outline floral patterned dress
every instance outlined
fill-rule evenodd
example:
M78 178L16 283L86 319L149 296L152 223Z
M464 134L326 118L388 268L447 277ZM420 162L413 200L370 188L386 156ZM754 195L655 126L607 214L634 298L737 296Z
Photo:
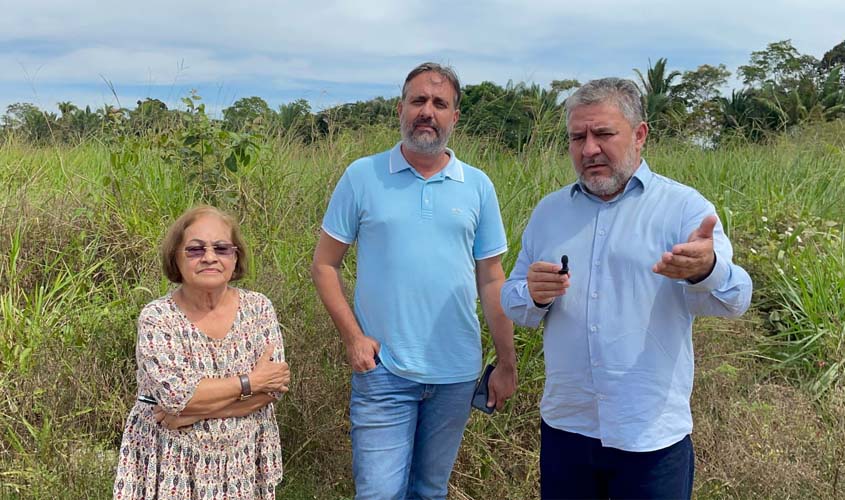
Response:
M192 426L170 431L156 422L151 405L137 401L129 414L123 436L114 488L114 499L274 499L275 486L282 480L281 448L273 403L244 417L199 420ZM137 378L139 394L153 396L166 412L176 414L186 406L200 380L204 378L224 378L250 372L267 345L275 345L272 361L284 361L283 340L275 312L269 300L262 294L239 289L239 306L234 323L224 339L213 339L195 327L173 301L171 294L153 301L144 308L139 317L136 355L138 363Z

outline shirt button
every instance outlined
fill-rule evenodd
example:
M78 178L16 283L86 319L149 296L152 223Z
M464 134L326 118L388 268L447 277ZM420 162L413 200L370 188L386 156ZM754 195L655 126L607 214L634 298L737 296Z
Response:
M592 325L590 328L590 331L594 333L598 330L598 327L596 325Z
M595 267L599 267L600 265L600 261L596 260L595 262L594 260L594 265Z
M600 236L604 236L605 235L605 231L606 230L602 229L598 231Z
M594 298L594 299L598 297L598 293L594 291L594 292L591 293L591 297Z
M597 394L596 397L597 400L602 401L606 398L605 397L603 394Z
M597 367L601 364L597 361L594 361L592 364L593 367Z

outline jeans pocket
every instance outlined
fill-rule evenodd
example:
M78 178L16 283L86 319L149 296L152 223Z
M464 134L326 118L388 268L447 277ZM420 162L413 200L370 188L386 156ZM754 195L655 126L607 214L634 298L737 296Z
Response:
M381 361L377 353L374 357L375 366L372 368L359 372L357 372L353 370L353 375L366 375L371 373L378 369L381 364Z

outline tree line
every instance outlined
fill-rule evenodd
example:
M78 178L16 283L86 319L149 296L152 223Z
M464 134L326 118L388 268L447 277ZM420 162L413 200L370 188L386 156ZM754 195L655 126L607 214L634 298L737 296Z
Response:
M732 74L722 63L716 66L706 64L685 72L667 70L667 58L658 59L644 70L634 69L653 137L679 137L712 146L735 137L758 142L770 134L809 122L832 120L845 116L845 40L833 47L820 59L799 52L788 39L771 43L763 50L752 52L748 64L739 66L735 72L744 85L725 97L720 91ZM201 98L194 93L181 101L192 104L186 110L172 109L158 99L148 98L138 102L134 109L105 106L99 109L80 108L70 102L58 102L59 115L42 110L30 103L11 103L0 120L0 135L13 134L33 143L57 142L76 143L93 137L156 136L185 128L206 112L204 106L193 106ZM508 82L504 87L490 81L464 86L459 127L465 133L493 138L515 149L537 144L561 143L566 141L563 107L566 97L581 85L576 79L554 80L548 88L533 84ZM222 112L222 119L206 118L213 127L232 133L277 136L310 142L339 130L394 123L398 97L374 99L340 105L314 113L306 99L300 99L272 109L262 97L254 96L237 100Z

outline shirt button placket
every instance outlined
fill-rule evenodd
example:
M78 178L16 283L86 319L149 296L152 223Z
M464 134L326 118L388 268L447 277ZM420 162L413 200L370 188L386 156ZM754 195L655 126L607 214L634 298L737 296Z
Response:
M601 314L597 300L598 296L598 288L601 282L602 274L600 267L600 257L603 253L606 243L605 212L602 206L598 211L596 218L595 235L593 241L592 255L593 259L592 263L594 267L591 271L588 286L590 301L587 310L587 318L590 365L594 371L593 378L594 382L600 387L602 378L601 373L594 372L602 366L600 360L602 351L600 339L597 335L599 331L599 321ZM597 401L601 401L601 397L597 393Z
M432 218L433 214L432 189L432 183L426 180L423 185L421 196L421 213L424 218L428 219Z

